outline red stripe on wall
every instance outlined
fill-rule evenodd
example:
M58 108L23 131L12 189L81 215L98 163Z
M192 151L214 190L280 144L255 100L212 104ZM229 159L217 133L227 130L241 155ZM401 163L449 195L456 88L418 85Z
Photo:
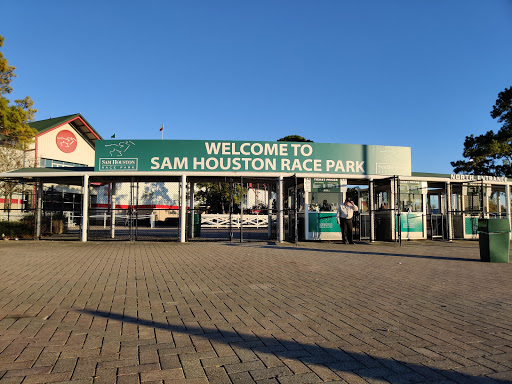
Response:
M22 204L23 202L23 200L19 199L11 199L11 204ZM5 198L0 198L0 203L5 203Z
M118 209L128 209L132 208L141 209L159 209L178 210L179 208L180 207L173 205L174 206L166 205L137 205L139 206L132 205L134 206L128 205L116 205L115 208ZM110 208L108 204L92 204L91 207L94 208L103 208L107 209Z

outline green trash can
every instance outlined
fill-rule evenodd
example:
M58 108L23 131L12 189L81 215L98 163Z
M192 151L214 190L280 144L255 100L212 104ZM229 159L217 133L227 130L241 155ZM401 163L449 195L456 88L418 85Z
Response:
M480 257L481 261L499 263L509 263L510 235L510 225L508 219L478 219L478 225L479 239Z
M200 237L201 235L201 221L200 212L196 212L195 210L194 214L193 231L194 238L195 237Z

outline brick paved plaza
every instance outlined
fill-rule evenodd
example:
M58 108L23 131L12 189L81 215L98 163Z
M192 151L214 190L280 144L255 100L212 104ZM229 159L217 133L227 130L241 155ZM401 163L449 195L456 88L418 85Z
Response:
M360 383L512 383L512 264L480 263L477 242L430 242L406 243L401 248L390 243L346 245L331 243L272 244L262 243L231 244L225 243L170 243L6 241L0 243L0 382L7 383L75 382L80 383L313 383L317 382Z

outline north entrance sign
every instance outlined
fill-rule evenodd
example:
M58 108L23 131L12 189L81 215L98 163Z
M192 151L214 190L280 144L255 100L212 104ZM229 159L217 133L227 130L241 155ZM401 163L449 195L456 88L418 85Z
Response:
M206 141L190 140L97 140L96 145L95 171L168 171L221 173L230 172L286 174L301 173L373 175L394 175L411 176L411 152L409 147L400 147L365 145L314 143L282 142Z

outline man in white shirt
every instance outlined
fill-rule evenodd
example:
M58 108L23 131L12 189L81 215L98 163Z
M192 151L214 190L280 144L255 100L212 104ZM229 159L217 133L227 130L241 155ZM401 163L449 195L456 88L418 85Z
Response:
M348 239L349 244L354 244L353 239L353 226L352 222L353 212L358 211L358 207L353 202L346 198L344 203L339 205L337 212L337 223L340 225L342 234L342 241L345 245Z

